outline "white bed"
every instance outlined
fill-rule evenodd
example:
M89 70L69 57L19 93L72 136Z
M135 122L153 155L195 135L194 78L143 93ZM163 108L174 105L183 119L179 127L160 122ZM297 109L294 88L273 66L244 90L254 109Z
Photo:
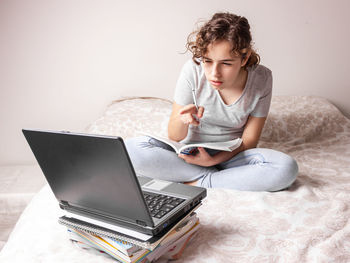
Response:
M270 114L263 132L259 146L273 148L290 154L298 161L300 172L296 182L286 191L272 193L264 192L246 192L218 189L208 189L208 195L198 213L202 225L199 234L190 242L179 262L350 262L350 122L331 104L324 99L316 97L273 97ZM0 254L0 262L115 262L110 258L94 255L74 247L68 240L64 227L57 223L57 218L60 213L56 200L46 184L33 198L19 219L15 228ZM116 101L109 105L103 115L86 129L91 133L118 135L125 138L136 136L138 131L158 132L162 135L166 134L167 119L171 109L171 102L155 98L129 98Z

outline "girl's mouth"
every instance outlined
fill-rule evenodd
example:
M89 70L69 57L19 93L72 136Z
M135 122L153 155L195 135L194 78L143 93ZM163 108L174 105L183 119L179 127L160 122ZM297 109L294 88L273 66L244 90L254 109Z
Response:
M217 87L222 85L224 83L221 81L217 81L211 80L210 82L212 85Z

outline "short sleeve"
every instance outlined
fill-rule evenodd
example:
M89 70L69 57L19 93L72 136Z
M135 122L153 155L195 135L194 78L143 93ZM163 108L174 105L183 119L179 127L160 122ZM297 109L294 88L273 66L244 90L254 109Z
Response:
M269 69L266 73L265 83L262 83L262 84L264 88L262 93L254 109L251 113L250 115L256 117L267 117L270 107L272 95L272 81L273 83L272 77L272 73Z
M174 96L174 100L177 104L182 105L187 105L193 103L192 90L193 89L195 89L196 85L196 73L194 64L195 63L190 60L189 59L184 65L182 69L176 85Z

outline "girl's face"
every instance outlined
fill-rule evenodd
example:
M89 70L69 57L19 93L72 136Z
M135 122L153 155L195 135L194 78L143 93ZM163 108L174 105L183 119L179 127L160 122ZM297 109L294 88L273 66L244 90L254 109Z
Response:
M221 40L213 43L208 46L207 53L202 57L203 66L206 78L210 83L212 87L217 90L230 89L236 87L239 82L241 74L244 70L243 66L244 66L246 62L248 57L243 60L241 56L238 56L232 53L232 47L231 43L225 40Z

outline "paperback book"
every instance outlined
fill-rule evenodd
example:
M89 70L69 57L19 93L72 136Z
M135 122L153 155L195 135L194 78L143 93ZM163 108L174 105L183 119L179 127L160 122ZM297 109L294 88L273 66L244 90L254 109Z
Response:
M186 144L178 142L171 140L168 138L143 132L141 133L145 135L153 138L167 144L174 149L177 154L192 154L195 152L196 148L200 147L217 150L224 151L228 151L230 152L236 149L240 146L242 142L242 138L237 138L233 140L221 142L210 142L198 143Z

